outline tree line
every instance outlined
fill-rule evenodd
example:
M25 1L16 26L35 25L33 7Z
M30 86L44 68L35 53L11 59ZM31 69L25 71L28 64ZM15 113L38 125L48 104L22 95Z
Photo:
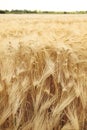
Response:
M35 11L29 10L19 10L15 9L17 10L10 10L12 11L8 10L0 10L0 14L30 14L28 13L35 14L87 14L87 11L76 11L72 12L62 11L57 12L51 11L41 11L33 10Z

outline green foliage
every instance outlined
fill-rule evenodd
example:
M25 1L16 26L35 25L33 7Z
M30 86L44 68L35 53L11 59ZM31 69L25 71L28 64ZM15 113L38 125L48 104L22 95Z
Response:
M0 10L0 14L5 14L6 12L4 10Z
M0 14L31 14L29 13L34 14L87 14L87 11L75 11L73 12L61 11L56 12L58 11L41 11L33 10L35 11L29 10L19 10L15 9L17 10L10 10L12 11L6 10L0 10Z

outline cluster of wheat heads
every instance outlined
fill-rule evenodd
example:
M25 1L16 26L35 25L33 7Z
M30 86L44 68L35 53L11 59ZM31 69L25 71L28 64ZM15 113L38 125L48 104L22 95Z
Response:
M26 45L20 43L16 49L9 45L8 50L4 54L0 52L0 130L86 130L87 128L87 100L86 102L87 96L87 86L86 71L84 68L84 63L81 63L76 55L69 47L63 44L36 44L31 43Z

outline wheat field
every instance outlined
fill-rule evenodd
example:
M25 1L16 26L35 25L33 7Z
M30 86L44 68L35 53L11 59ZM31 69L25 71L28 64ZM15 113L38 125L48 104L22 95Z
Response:
M8 15L0 15L0 130L87 130L87 15L56 15L46 14L38 15L33 14L25 15L15 15L10 14Z

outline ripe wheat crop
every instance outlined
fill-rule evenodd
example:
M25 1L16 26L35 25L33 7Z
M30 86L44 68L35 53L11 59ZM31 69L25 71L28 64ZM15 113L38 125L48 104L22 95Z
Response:
M87 18L84 16L65 16L58 15L48 16L43 15L43 19L38 15L33 16L23 15L22 16L18 15L6 15L2 16L1 14L0 21L1 21L0 26L1 29L0 32L1 35L0 40L1 47L0 45L0 130L87 130L87 58L87 39L86 37L87 33L85 29L87 22ZM83 30L83 34L81 33Z

